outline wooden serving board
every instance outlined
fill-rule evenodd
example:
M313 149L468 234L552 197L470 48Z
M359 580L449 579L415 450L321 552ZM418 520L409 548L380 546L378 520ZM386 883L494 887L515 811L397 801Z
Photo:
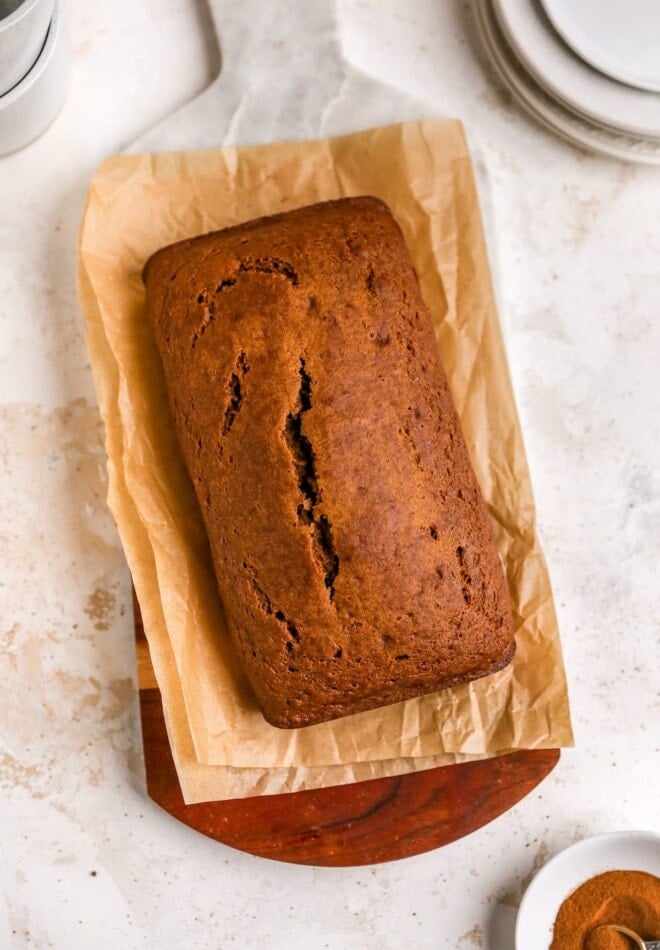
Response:
M227 845L258 856L307 865L354 866L394 860L432 850L467 835L501 815L526 796L549 774L559 760L559 750L523 750L496 758L431 769L406 775L308 791L190 805L184 804L167 735L160 693L155 681L137 602L135 620L140 705L148 795L165 811L197 831Z
M393 860L437 848L482 827L521 800L552 770L559 758L558 750L520 751L499 758L433 769L404 776L304 792L185 806L167 737L161 702L137 610L136 621L141 714L148 790L150 797L174 817L214 839L252 854L301 864L347 866ZM305 0L292 20L289 0L208 0L210 18L222 49L222 74L196 99L161 122L131 145L131 151L157 151L321 137L435 114L433 107L358 71L344 58L336 0Z

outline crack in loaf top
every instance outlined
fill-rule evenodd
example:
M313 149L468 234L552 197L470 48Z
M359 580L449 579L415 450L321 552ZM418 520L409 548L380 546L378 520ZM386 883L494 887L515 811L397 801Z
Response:
M509 598L489 524L438 354L431 323L400 231L388 208L376 198L356 198L324 203L185 241L156 253L146 264L147 306L164 367L172 413L203 516L232 636L265 716L277 726L304 725L393 702L492 672L508 662L513 652Z

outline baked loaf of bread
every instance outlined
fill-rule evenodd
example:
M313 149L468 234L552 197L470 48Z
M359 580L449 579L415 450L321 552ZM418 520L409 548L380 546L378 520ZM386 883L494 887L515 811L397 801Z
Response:
M386 204L366 197L334 201L258 220L166 247L151 257L145 268L147 309L164 368L172 414L206 526L220 592L235 644L266 720L279 727L303 727L482 677L504 667L514 653L510 600L491 529L438 354L433 331L401 233Z

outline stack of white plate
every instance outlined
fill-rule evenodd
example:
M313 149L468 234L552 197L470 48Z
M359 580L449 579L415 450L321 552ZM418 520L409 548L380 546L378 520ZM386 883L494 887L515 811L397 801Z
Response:
M69 74L69 51L59 0L0 0L0 156L14 151L31 142L49 126L61 108L67 91Z
M575 144L624 159L660 165L660 0L571 0L474 0L478 31L491 64L510 91L539 122Z

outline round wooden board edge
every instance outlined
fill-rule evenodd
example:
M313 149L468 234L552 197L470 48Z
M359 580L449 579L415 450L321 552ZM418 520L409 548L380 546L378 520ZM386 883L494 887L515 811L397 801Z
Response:
M559 749L519 750L498 757L344 785L280 794L188 805L184 803L168 739L161 701L136 603L136 637L140 707L148 796L177 820L219 842L252 855L290 863L318 866L352 867L392 861L433 850L470 834L502 815L529 794L552 771L560 757Z

